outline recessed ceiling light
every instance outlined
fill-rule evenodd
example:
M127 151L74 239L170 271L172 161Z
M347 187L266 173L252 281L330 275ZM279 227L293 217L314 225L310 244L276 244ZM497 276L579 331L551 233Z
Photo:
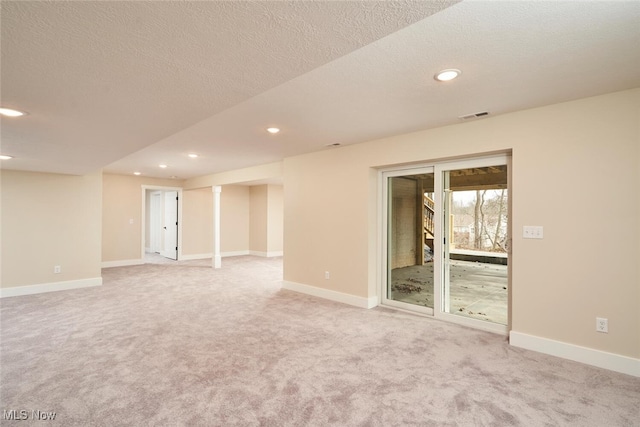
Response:
M0 115L3 115L9 117L19 117L24 115L27 113L16 110L2 107L1 109L0 107Z
M8 160L13 158L12 156L4 155L0 155L0 159L3 160Z
M162 168L166 168L169 167L165 164L160 164L159 167Z
M461 73L461 71L457 69L447 69L439 72L434 76L435 79L439 81L443 81L443 82L452 80L458 77Z
M272 134L276 134L281 130L278 128L274 127L270 127L266 129L267 131L268 132Z
M132 173L137 176L141 175L141 172L139 172L135 171L137 172Z
M188 154L188 157L193 158L197 158L198 156L198 154L192 153Z

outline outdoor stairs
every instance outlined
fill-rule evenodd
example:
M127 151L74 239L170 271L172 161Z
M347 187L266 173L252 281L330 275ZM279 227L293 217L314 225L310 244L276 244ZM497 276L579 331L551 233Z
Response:
M435 204L433 200L425 194L423 195L424 215L423 223L424 233L424 242L433 252L434 248L434 226Z

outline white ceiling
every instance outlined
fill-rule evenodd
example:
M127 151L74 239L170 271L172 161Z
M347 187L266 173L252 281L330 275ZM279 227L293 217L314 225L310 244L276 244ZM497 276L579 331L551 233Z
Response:
M3 163L2 168L80 174L103 168L108 172L129 174L137 170L148 176L186 178L276 161L288 156L324 149L331 143L349 144L459 122L458 116L488 110L493 115L640 86L640 2L552 2L426 1L154 2L12 2L2 0L1 77L2 105L29 111L26 117L2 120L0 152L16 157ZM463 75L451 83L438 83L432 77L436 71L449 67L461 68ZM282 128L276 136L264 132L268 125ZM201 155L196 159L187 158L189 151ZM158 163L170 165L160 170Z

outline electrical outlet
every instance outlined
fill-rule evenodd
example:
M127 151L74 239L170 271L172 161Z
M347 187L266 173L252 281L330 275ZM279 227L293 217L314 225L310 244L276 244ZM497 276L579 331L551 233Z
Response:
M330 273L329 271L325 271L325 279L328 280L330 279Z
M58 266L54 266L54 274L58 274L61 273L61 266L57 265Z
M596 330L597 332L608 333L608 319L604 318L601 318L597 317L596 320Z

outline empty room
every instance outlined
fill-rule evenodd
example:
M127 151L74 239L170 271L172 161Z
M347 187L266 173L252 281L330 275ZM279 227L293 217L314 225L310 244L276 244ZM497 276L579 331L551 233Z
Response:
M640 2L430 1L1 1L0 184L0 408L2 425L403 426L640 426Z

